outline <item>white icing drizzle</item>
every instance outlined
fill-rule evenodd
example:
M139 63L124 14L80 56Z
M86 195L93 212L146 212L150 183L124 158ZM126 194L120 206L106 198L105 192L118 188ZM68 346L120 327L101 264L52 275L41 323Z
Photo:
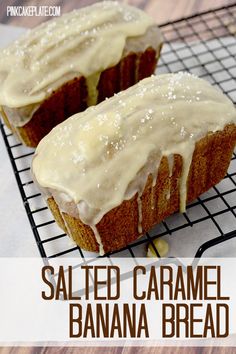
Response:
M170 187L169 187L167 192L166 195L166 199L169 200L171 195L170 191Z
M138 208L138 231L140 235L142 232L142 205L141 194L139 193L137 198Z
M174 154L182 155L183 163L182 174L180 180L180 210L185 211L187 188L187 180L193 152L195 148L195 143L210 132L222 131L227 124L236 123L236 116L235 109L231 101L217 89L206 81L186 73L153 76L101 103L73 116L53 129L38 145L33 161L33 172L38 183L43 188L49 188L55 192L63 192L68 195L77 207L79 217L84 223L93 227L98 224L105 214L126 200L132 198L135 194L141 195L149 175L153 174L153 183L155 183L157 170L162 157L167 155L170 166Z
M119 3L115 1L104 1L71 12L45 23L29 31L2 51L0 59L0 105L15 108L23 107L26 111L30 110L49 96L52 90L60 86L62 81L66 82L70 76L75 77L83 76L87 78L117 64L123 56L133 50L142 51L151 46L155 49L159 48L162 41L162 36L153 19L144 12L134 7ZM18 123L20 119L24 120L24 115L19 114Z
M155 206L156 196L154 192L155 191L153 187L151 190L151 199L150 197L151 203L151 209L153 212L154 214Z
M166 199L169 200L171 196L171 178L173 173L174 161L174 156L175 155L171 154L167 156L169 172L168 184L168 188L166 192Z
M91 229L92 229L96 240L99 246L99 253L102 257L105 254L103 246L100 235L96 226L97 225L90 225Z
M153 215L155 211L156 201L156 195L154 187L156 186L158 175L158 169L160 162L161 158L159 155L159 157L156 161L155 159L156 167L154 164L154 168L152 172L152 183L151 196L150 201L151 199L151 208Z
M156 187L155 186L157 182L158 168L158 167L160 163L161 158L160 155L156 162L156 166L154 166L154 170L152 172L152 187Z
M66 220L63 214L64 213L60 211L60 214L62 218L65 225L66 230L67 232L65 233L69 236L70 242L76 243L75 242L70 232L70 228L69 228Z
M97 104L98 95L98 91L97 86L98 85L101 73L96 73L86 78L87 89L88 93L87 101L87 105L90 106Z
M169 169L169 177L171 178L173 173L174 161L174 156L175 155L171 154L167 156Z
M194 145L190 145L188 150L181 154L181 156L184 156L183 161L182 174L181 172L180 184L179 189L180 187L180 212L184 213L186 210L187 190L187 182L190 166L191 166L192 158L195 146Z

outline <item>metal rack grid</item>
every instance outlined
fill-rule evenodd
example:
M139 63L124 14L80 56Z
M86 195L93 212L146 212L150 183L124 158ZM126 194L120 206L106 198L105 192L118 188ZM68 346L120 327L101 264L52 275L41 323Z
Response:
M206 12L161 25L165 43L160 61L158 65L158 74L166 72L174 72L185 70L204 78L216 85L235 103L236 99L236 63L235 59L236 53L236 38L234 37L236 12L236 4ZM223 181L209 191L187 206L187 213L174 215L164 221L156 228L123 249L106 256L110 257L115 256L143 256L145 245L151 243L157 255L160 256L152 240L157 237L177 234L186 230L189 235L191 228L197 227L205 222L210 222L214 231L212 235L205 234L198 247L195 257L201 257L206 250L230 239L236 237L236 154L234 153L228 172ZM82 258L89 257L95 257L95 255L82 250L74 244L70 243L68 236L61 232L53 219L44 201L33 182L30 173L30 165L34 150L26 147L19 143L5 125L1 123L1 130L16 178L28 218L37 244L42 257L74 256Z

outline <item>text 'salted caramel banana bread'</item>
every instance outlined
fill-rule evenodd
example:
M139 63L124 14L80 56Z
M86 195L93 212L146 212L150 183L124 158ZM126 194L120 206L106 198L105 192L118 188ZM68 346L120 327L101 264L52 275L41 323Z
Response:
M56 127L41 141L36 150L32 166L34 178L41 189L56 220L65 232L69 234L78 245L87 250L97 251L101 254L119 249L133 241L172 213L185 210L186 202L190 202L222 179L226 173L236 141L236 111L231 101L217 89L204 80L186 73L156 75L145 79L132 87L99 104L71 117Z
M131 86L140 80L153 74L160 54L162 43L162 36L153 19L144 12L136 8L113 1L104 1L72 12L47 22L29 31L18 40L0 53L0 104L3 117L9 128L28 146L35 147L41 139L55 126L74 114L80 112L114 94Z

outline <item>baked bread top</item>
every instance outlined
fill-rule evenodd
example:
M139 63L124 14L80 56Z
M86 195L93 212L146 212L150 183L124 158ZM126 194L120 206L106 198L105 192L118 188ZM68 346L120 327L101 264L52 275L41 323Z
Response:
M92 75L115 65L130 51L144 51L149 47L158 48L162 40L160 31L155 24L152 18L142 11L134 7L112 1L104 1L69 13L49 21L29 31L18 40L1 52L0 61L0 105L15 108L36 104L42 102L55 89L71 79L82 76L88 78ZM20 126L28 121L19 122Z
M79 213L79 217L85 224L96 225L108 211L121 204L123 200L129 199L137 193L141 195L146 183L149 173L154 176L153 181L156 182L156 175L162 156L168 156L171 174L174 153L183 157L183 169L180 184L180 210L185 211L187 178L196 142L209 133L223 130L227 124L236 123L236 111L231 101L217 89L204 80L187 73L165 74L144 79L134 86L97 105L73 116L53 129L38 145L33 161L32 170L37 182L49 196L53 195L62 210L75 215L75 210L69 209L74 205Z

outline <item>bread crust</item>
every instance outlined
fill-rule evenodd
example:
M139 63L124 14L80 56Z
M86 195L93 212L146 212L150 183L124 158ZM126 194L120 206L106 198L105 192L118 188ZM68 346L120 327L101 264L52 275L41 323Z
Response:
M33 115L29 122L21 127L15 127L11 122L11 118L6 116L6 111L3 117L5 123L20 139L24 144L30 147L36 147L41 139L50 132L52 128L74 114L83 111L87 108L87 93L86 80L83 76L69 81L51 94L40 106ZM98 102L102 102L105 98L113 96L114 94L131 86L140 80L153 74L160 54L161 46L158 53L152 48L148 48L144 53L131 53L125 57L115 66L102 71L98 85Z
M224 177L227 171L236 142L236 125L232 124L226 126L224 130L209 134L197 142L194 151L187 184L188 188L187 197L187 202L191 202L214 185L220 182ZM174 155L174 163L171 177L167 158L163 157L159 166L155 187L153 184L153 177L149 175L146 185L141 197L142 209L142 234L148 231L154 226L173 213L179 210L180 199L179 192L179 183L182 171L182 157L179 155ZM138 229L139 218L138 205L138 195L135 195L132 199L123 201L122 204L107 213L96 226L100 235L105 253L111 252L123 248L140 236ZM48 205L58 224L81 248L90 251L99 252L99 247L92 229L83 223L79 218L75 218L60 210L54 199L52 197L47 200ZM170 190L170 198L167 197Z

